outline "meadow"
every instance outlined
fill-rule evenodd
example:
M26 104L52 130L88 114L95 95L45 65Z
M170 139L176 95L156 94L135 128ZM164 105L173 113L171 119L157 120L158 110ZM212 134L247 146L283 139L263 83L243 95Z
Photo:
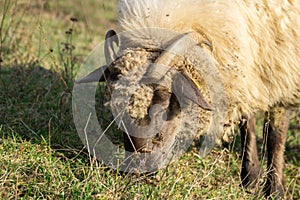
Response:
M72 115L72 90L76 74L81 64L97 44L103 42L105 32L116 27L117 9L117 0L58 1L42 0L1 0L0 5L0 199L254 199L264 199L262 188L258 186L250 192L240 187L240 172L241 160L239 135L233 138L232 142L221 147L217 147L204 159L199 157L197 143L176 162L170 163L166 168L151 176L124 174L110 168L92 158L87 152L77 134ZM286 195L287 199L300 199L300 114L298 110L292 117L286 145L285 164ZM263 145L262 131L263 120L261 113L258 117L258 144ZM262 167L266 165L264 148L260 147L259 151Z

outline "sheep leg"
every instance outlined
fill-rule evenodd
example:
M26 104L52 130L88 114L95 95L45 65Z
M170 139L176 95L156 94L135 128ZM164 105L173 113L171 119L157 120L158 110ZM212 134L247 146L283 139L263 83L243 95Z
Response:
M241 141L242 155L242 159L241 178L242 184L244 187L248 187L249 185L254 186L257 181L258 178L260 173L260 167L257 150L256 139L255 131L256 119L254 115L247 120L243 120L240 124Z
M284 196L284 177L283 173L284 161L284 151L287 133L289 124L289 119L292 112L283 108L278 107L272 109L268 114L267 112L266 121L264 125L264 136L267 142L267 160L268 158L267 165L267 181L265 185L264 191L267 196L273 195Z

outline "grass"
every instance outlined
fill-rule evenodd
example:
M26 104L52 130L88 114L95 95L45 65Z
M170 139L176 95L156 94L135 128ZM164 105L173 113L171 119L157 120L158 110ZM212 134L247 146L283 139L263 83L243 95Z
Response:
M83 3L79 0L69 1L5 0L0 2L1 27L0 76L0 199L196 199L263 199L261 189L252 194L239 187L240 159L239 141L238 136L234 143L229 145L230 150L218 147L204 159L200 159L197 155L197 150L193 148L178 160L151 177L121 174L90 158L80 140L73 123L71 106L73 81L80 64L93 48L102 41L106 30L115 27L116 11L116 1L90 0ZM286 146L286 165L285 170L287 194L288 199L300 199L300 173L299 169L300 132L299 122L300 116L298 112L292 119ZM257 129L261 129L261 119Z

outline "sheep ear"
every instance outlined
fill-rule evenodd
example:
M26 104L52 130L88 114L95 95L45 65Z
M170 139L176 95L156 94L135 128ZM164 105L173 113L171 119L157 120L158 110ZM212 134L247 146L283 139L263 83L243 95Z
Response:
M176 75L175 74L175 78L173 82L172 83L172 89L175 93L176 95L180 95L182 99L183 98L186 98L190 100L202 108L202 109L211 111L212 110L210 105L209 104L205 99L203 95L193 80L189 77L187 73L184 72Z
M106 82L107 78L110 76L110 72L107 66L103 66L99 68L92 72L86 76L78 80L75 80L75 83L83 83L100 82Z

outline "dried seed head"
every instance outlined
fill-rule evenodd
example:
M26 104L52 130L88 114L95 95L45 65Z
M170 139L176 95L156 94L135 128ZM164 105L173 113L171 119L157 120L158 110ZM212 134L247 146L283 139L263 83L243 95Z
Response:
M69 19L73 22L78 22L78 19L76 17L72 17Z

